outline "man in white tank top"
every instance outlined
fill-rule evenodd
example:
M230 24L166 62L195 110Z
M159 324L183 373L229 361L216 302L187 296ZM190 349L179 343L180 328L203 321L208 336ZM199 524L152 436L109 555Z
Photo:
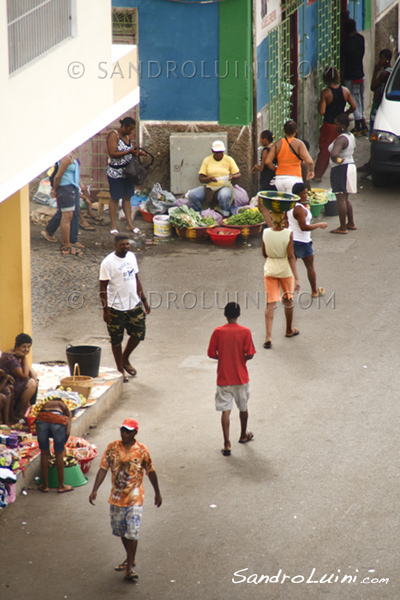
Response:
M303 261L307 270L307 275L311 288L312 297L317 297L324 294L325 290L321 287L317 287L316 280L316 274L314 266L314 255L311 237L311 231L319 228L324 229L329 225L325 222L311 224L312 216L309 206L307 188L304 183L296 183L292 189L292 193L300 196L300 202L296 203L295 207L288 212L287 215L289 229L293 232L293 242L294 252L296 259L301 258Z

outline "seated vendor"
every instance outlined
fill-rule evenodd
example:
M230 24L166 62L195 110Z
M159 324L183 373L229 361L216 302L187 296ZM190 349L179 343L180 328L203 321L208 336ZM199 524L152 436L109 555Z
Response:
M9 425L14 424L17 420L14 415L14 393L13 391L14 379L11 375L7 375L4 370L0 369L0 412L1 420L2 424Z
M207 208L213 208L218 211L225 217L229 217L231 213L231 206L233 199L233 189L232 185L240 178L240 171L234 159L225 154L225 144L221 141L214 141L211 148L212 154L204 159L199 171L199 180L203 185L190 191L188 195L190 207L199 212Z
M0 369L3 369L6 375L10 375L14 380L13 386L14 392L14 410L16 415L19 419L23 419L28 406L35 403L38 386L38 379L34 370L29 366L28 357L32 344L32 339L28 334L22 333L16 336L14 348L8 350L1 355L0 360Z

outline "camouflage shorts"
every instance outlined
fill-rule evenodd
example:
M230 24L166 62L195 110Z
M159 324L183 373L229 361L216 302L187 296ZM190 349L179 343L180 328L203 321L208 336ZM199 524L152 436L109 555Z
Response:
M145 339L145 317L146 317L141 304L131 310L125 311L120 311L110 308L109 310L111 317L110 323L107 326L108 331L111 338L111 344L114 346L122 344L125 329L129 336L133 336L137 338L141 341Z

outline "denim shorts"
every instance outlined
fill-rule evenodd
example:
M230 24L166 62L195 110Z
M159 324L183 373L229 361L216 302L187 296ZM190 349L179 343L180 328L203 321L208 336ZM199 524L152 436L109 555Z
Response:
M139 531L141 520L142 510L142 506L134 506L122 507L110 504L110 518L112 531L113 535L131 540L139 540Z
M66 440L66 425L55 423L49 423L37 420L36 421L36 430L39 447L41 451L49 450L49 438L53 438L54 442L54 451L58 453L63 453Z
M107 177L108 180L111 198L116 201L122 198L126 197L130 197L134 194L135 190L135 186L131 179L123 177L117 178L112 178L108 176Z
M65 212L74 211L76 206L77 201L79 201L79 189L74 186L75 185L69 184L71 185L59 186L56 193L58 207L61 212Z
M293 241L293 245L295 257L299 259L301 259L305 258L314 254L313 250L312 241L311 241L307 243L303 242Z

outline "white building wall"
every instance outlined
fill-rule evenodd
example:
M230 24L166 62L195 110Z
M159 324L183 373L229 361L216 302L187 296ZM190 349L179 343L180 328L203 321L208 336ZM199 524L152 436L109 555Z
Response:
M137 65L137 52L135 47L117 47L118 57L113 53L111 23L111 0L85 0L76 2L75 37L71 37L13 74L8 74L8 48L6 2L0 3L0 84L1 94L0 129L2 133L3 149L0 165L0 202L37 176L57 160L82 143L139 102L139 93L137 71L132 67Z

